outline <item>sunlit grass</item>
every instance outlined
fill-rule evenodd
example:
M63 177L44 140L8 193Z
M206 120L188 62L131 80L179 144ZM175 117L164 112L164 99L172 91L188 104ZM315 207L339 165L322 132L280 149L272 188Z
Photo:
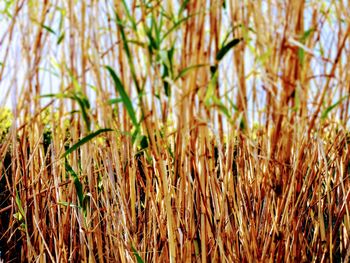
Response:
M0 56L0 85L2 105L0 115L0 255L5 261L108 262L295 262L343 262L350 257L349 234L350 227L349 80L350 7L343 1L203 1L111 1L28 1L14 0L1 5Z

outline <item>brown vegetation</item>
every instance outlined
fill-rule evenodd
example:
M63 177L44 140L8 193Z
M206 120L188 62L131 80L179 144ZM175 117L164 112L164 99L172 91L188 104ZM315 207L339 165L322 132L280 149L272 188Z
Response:
M350 7L347 1L288 0L284 1L193 0L187 1L139 1L54 1L12 0L2 4L0 40L0 87L4 100L12 103L13 120L8 128L0 130L0 252L5 261L104 262L295 262L339 262L350 257L350 181L349 127L350 61Z

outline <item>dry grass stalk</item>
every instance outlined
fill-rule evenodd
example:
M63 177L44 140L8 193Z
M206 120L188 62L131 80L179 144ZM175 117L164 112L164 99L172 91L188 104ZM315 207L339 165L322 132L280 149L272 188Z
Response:
M7 261L104 262L239 262L302 261L345 262L349 255L350 209L349 98L349 28L350 6L344 1L240 1L236 0L186 1L29 1L13 0L1 5L0 58L0 82L4 97L2 101L10 101L13 120L9 122L10 115L3 109L0 113L0 257Z

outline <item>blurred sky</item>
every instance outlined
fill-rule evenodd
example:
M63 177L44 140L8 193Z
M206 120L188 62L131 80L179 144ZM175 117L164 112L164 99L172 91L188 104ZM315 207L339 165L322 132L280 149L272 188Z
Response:
M22 89L28 84L24 82L29 71L27 60L23 51L24 49L22 36L27 33L20 30L38 30L35 26L26 27L24 23L28 22L30 15L26 9L21 10L21 14L16 22L12 37L11 44L9 45L10 36L8 30L13 21L10 16L14 11L15 5L9 5L10 1L0 1L0 21L1 25L0 30L0 63L4 61L5 55L8 51L7 63L0 81L0 104L12 108L16 105ZM67 53L69 41L65 38L59 46L57 42L64 30L67 36L69 25L67 21L63 19L63 26L60 31L59 27L61 15L56 15L52 24L48 25L55 33L48 33L48 39L49 43L44 43L42 51L42 60L40 66L41 94L57 93L61 84L61 77L57 65L62 58L62 49ZM337 37L336 33L340 22L335 20L331 13L330 17L324 24L318 49L312 51L318 58L312 60L311 66L316 74L327 74L330 70L332 64L321 60L322 52L327 55L329 51L333 59L337 50ZM257 77L254 83L254 76L264 75L261 67L255 58L254 47L254 43L255 37L254 33L250 32L251 46L246 49L245 56L245 71L247 76L248 98L249 102L248 111L251 121L253 118L253 105L252 96L253 88L256 88L258 96L260 109L264 108L265 100L265 93L262 88L262 84L263 78ZM224 59L220 66L220 86L222 90L232 90L232 92L236 92L238 85L237 81L234 77L232 65L233 57L233 52L230 52ZM106 7L105 2L101 0L100 15L92 14L97 23L105 24L107 20L106 12L112 12L111 6ZM312 10L313 7L306 2L305 17L305 31L310 29ZM101 33L101 49L105 50L113 45L107 33ZM312 99L318 89L322 87L326 79L323 78L311 83ZM222 28L230 28L229 16L226 10L223 16L222 21ZM93 102L95 96L95 90L88 88L88 95ZM92 86L96 85L93 81L93 79L88 77L87 82ZM322 1L326 9L331 3L330 1ZM106 64L113 63L110 59L103 59ZM335 79L333 88L340 84ZM48 99L42 99L43 104L47 103ZM33 22L39 28L41 24ZM174 8L177 9L179 5L175 4ZM223 36L228 32L223 31ZM264 2L263 6L266 6L266 2ZM110 93L114 93L113 88ZM31 36L35 35L32 31ZM114 68L118 65L112 65ZM0 65L2 70L3 64Z

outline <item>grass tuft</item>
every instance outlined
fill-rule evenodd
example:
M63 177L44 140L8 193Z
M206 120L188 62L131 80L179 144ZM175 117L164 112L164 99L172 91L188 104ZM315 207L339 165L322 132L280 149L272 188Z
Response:
M349 62L350 7L347 1L236 1L232 0L96 1L18 1L0 1L0 262L139 262L347 262L350 254L350 131Z

